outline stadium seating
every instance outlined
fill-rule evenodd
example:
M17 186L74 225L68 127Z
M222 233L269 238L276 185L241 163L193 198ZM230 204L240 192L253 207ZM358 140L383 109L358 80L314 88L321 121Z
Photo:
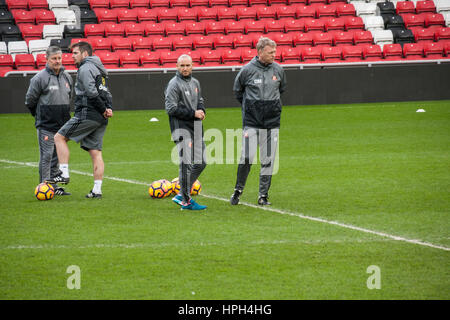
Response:
M327 63L363 61L426 59L447 59L447 44L450 40L450 28L445 26L450 23L450 5L440 0L402 1L360 0L161 0L13 0L0 7L0 39L6 48L0 54L12 55L7 49L12 42L13 62L15 55L30 54L35 56L35 68L43 68L42 54L46 43L58 44L66 54L71 41L88 40L109 67L119 68L154 67L173 67L176 62L175 55L187 52L193 55L200 66L240 65L250 60L258 40L263 35L274 40L278 46L276 60L282 63ZM78 6L80 10L81 25L77 26L72 6ZM21 64L21 59L30 59L22 56L19 60L20 67L30 69L31 65ZM65 62L75 69L69 53ZM6 68L18 68L15 63ZM16 48L18 42L23 43Z

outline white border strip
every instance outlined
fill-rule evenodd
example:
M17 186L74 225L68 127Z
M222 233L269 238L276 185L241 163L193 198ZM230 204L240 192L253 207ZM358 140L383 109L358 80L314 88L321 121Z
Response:
M450 248L443 246L437 245L419 240L406 238L377 231L372 230L335 221L304 215L300 213L286 211L270 207L259 206L244 202L240 202L240 205L271 212L279 213L279 214L292 216L307 220L328 224L348 229L371 234L390 239L433 248L448 251L450 251ZM150 186L150 183L140 181L107 176L103 177L106 179L138 185ZM0 159L0 162L24 166L37 167L38 165L32 162L22 162ZM210 195L202 194L200 195L206 198L222 201L227 202L230 200L228 199ZM75 170L71 170L72 173L88 176L93 176L93 174Z

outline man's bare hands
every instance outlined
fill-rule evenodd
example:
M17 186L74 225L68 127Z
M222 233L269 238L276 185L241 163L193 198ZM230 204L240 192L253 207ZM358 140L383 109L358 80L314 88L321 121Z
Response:
M109 107L103 114L104 117L107 118L111 118L113 116L113 112L111 108L110 110Z
M197 118L201 120L204 120L205 118L205 112L204 114L203 110L196 110L195 113L195 118Z

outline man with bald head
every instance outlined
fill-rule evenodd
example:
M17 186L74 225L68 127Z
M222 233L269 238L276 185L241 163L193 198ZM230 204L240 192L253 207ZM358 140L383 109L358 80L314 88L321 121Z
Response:
M198 204L195 200L190 197L190 191L194 182L196 181L206 166L205 153L205 144L203 138L203 129L202 122L205 118L205 111L204 100L202 97L200 84L198 80L192 77L193 63L191 57L186 54L182 54L177 61L177 70L176 74L169 82L165 91L165 109L169 116L169 121L173 139L177 146L180 159L179 170L180 193L171 200L180 205L182 210L205 210L206 206Z

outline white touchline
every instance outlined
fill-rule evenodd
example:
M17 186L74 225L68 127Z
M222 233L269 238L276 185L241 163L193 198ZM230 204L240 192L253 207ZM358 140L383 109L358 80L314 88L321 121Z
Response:
M403 237L363 228L330 220L304 215L300 213L286 211L270 207L264 207L242 202L239 204L249 207L262 210L296 217L312 221L324 223L362 232L376 235L398 241L401 241L409 243L443 250L450 251L450 248L443 246L437 245L419 240L405 238ZM104 176L105 179L139 185L149 186L150 183L140 181L107 176ZM37 167L38 165L32 162L21 162L3 159L0 159L0 162L24 166ZM211 195L201 194L203 197L227 202L230 200L227 199ZM72 170L69 172L86 176L93 176L93 174L76 170Z

